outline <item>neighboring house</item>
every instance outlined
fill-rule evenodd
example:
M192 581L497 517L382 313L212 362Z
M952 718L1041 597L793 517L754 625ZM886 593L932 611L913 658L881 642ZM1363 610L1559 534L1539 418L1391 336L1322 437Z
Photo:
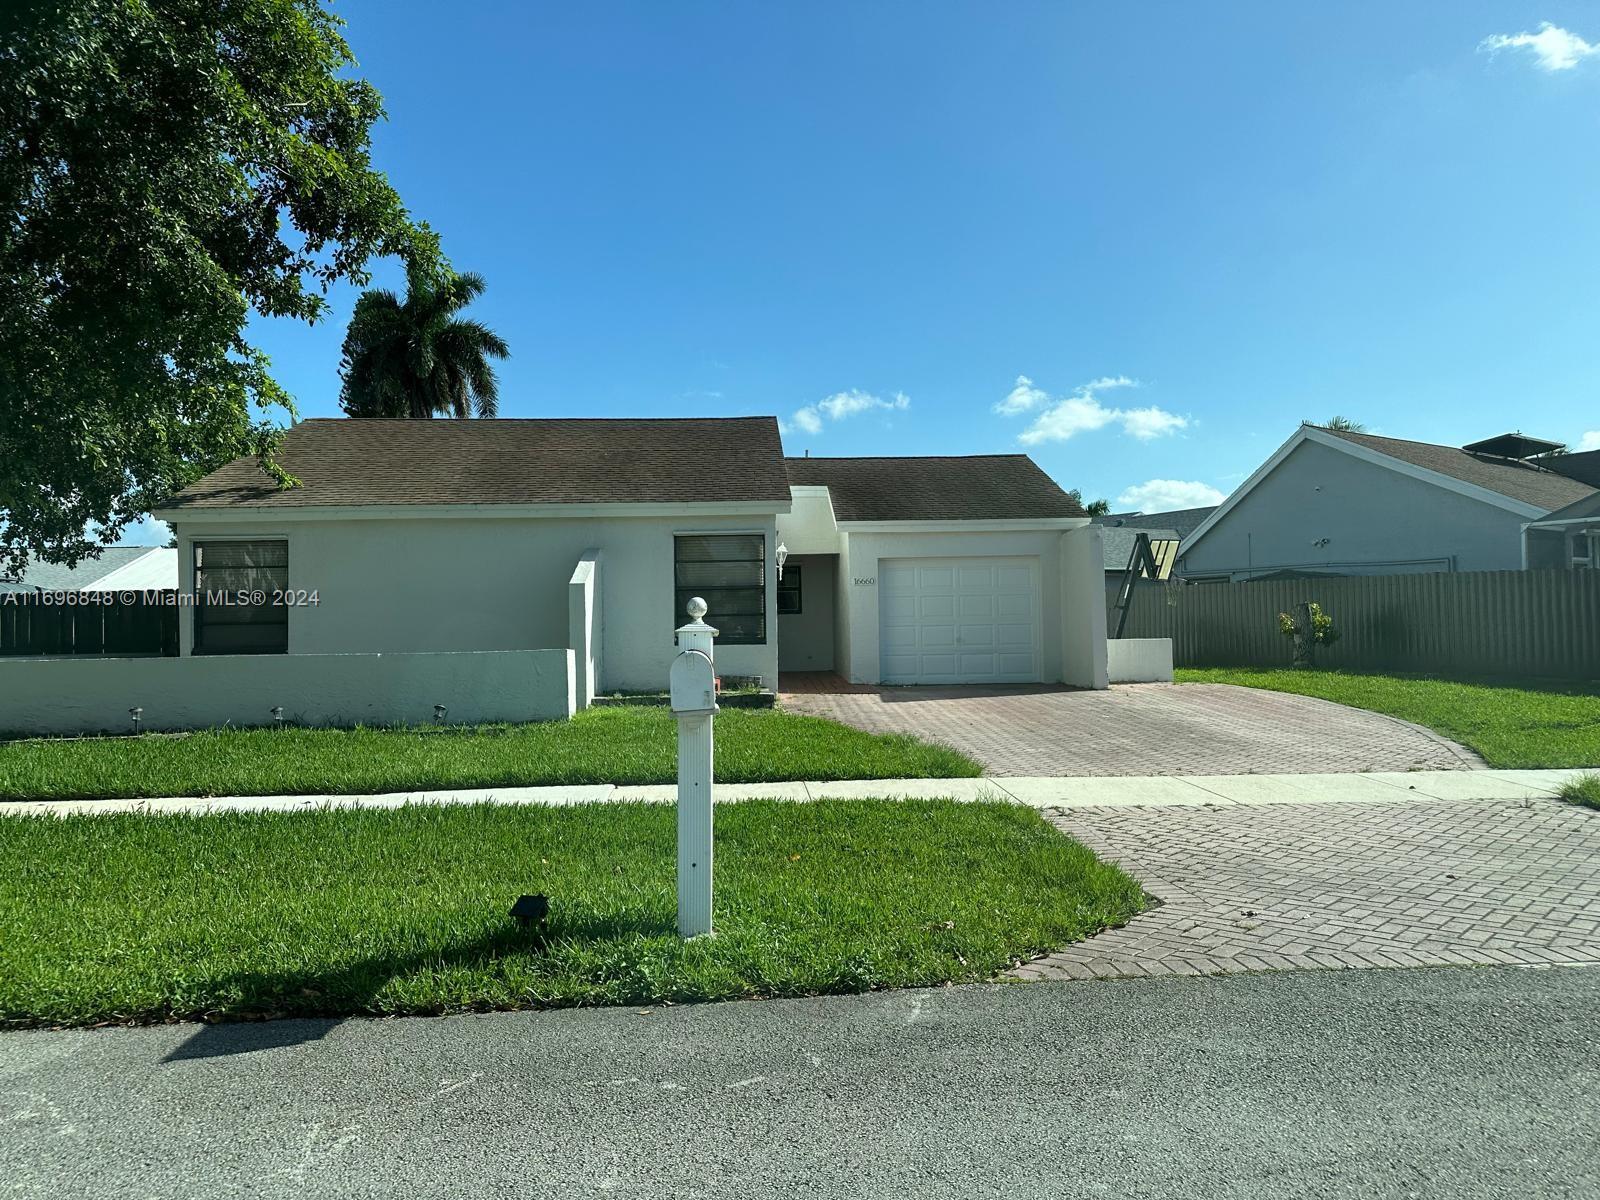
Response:
M1524 527L1525 564L1529 569L1550 568L1571 568L1600 569L1600 490Z
M1540 463L1553 471L1600 489L1600 450L1569 453L1551 454L1540 459Z
M954 458L784 459L774 417L724 419L439 421L318 419L301 422L287 432L278 458L302 486L280 491L246 458L188 487L156 515L175 528L182 590L284 592L289 605L184 607L180 614L180 654L356 655L573 648L578 707L599 691L661 688L688 597L707 599L719 673L776 681L779 670L834 670L862 683L1060 682L1107 686L1100 538L1079 505L1024 455Z
M1213 506L1150 513L1134 512L1109 514L1093 518L1094 523L1102 527L1105 568L1108 575L1120 578L1128 569L1136 536L1140 532L1148 534L1160 569L1158 578L1163 581L1173 577L1178 555L1178 543L1189 535L1215 510Z
M0 592L136 591L176 589L178 582L178 551L173 548L137 546L130 547L116 546L103 549L97 558L83 560L72 568L33 560L20 581L0 581Z
M1596 495L1595 486L1558 472L1557 464L1574 460L1584 468L1587 455L1553 455L1560 445L1512 434L1456 447L1304 425L1181 544L1178 572L1189 582L1317 575L1352 575L1523 569L1525 526Z

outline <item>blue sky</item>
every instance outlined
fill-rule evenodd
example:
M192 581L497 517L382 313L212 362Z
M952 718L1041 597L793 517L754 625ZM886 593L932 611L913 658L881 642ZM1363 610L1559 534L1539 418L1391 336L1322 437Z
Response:
M1304 419L1349 414L1377 432L1457 444L1508 429L1600 445L1596 350L1600 294L1600 8L1579 4L868 4L438 4L362 0L338 6L363 71L388 101L375 152L413 211L436 227L454 264L486 275L489 292L474 310L511 342L500 406L503 416L779 414L791 454L954 454L1026 450L1065 486L1146 510L1205 500L1234 487ZM344 288L320 327L257 322L254 332L305 415L336 415L338 348L355 293Z

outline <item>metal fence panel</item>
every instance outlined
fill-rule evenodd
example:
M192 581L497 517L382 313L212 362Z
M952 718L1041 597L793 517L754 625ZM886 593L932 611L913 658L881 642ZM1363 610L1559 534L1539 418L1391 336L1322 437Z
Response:
M91 655L132 656L178 654L178 609L169 592L165 603L161 597L136 594L129 603L117 597L106 603L57 603L58 593L12 593L0 596L0 656Z
M1288 667L1293 656L1290 641L1279 632L1278 615L1305 601L1315 601L1331 616L1342 637L1332 646L1316 648L1319 667L1427 673L1458 676L1529 675L1600 679L1600 572L1586 569L1364 576L1307 580L1272 580L1186 586L1144 583L1134 590L1125 637L1172 637L1176 666Z

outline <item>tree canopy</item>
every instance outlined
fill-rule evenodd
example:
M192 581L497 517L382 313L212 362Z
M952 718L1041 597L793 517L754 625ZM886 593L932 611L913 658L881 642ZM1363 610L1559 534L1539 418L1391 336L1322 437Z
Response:
M1110 502L1103 498L1085 502L1080 488L1074 488L1067 492L1068 496L1084 507L1086 513L1092 517L1108 515L1111 510Z
M1364 424L1351 418L1340 415L1334 415L1325 422L1325 428L1333 431L1365 433L1366 429Z
M457 315L484 291L484 279L473 272L439 277L412 271L405 300L385 288L367 292L358 299L342 350L340 407L351 417L494 417L497 411L498 380L490 359L505 359L510 353L505 341L479 321Z
M370 128L384 115L377 91L348 72L355 62L334 16L317 0L8 0L0 14L0 573L19 571L30 555L74 563L105 539L202 473L242 454L261 454L265 469L288 482L272 461L272 409L292 415L291 399L270 375L268 360L244 336L249 313L314 321L325 312L324 290L338 280L366 283L365 264L375 255L396 255L422 271L443 269L435 236L412 218L370 155Z

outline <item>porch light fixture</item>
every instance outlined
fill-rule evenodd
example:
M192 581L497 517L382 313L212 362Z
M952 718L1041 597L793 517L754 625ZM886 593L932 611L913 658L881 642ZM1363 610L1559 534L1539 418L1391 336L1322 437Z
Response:
M789 553L785 544L780 542L775 551L777 574L777 579L781 581L783 577L783 569Z

